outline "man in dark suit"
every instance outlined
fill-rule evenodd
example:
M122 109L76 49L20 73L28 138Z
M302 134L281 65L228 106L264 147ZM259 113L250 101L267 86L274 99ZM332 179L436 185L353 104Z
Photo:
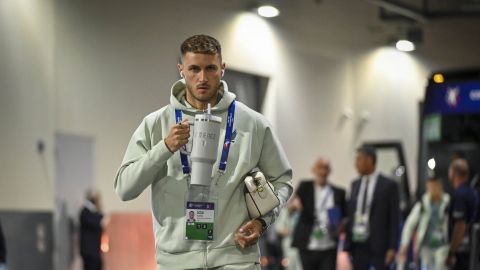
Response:
M351 194L348 206L348 214L347 237L344 249L350 253L354 270L366 270L373 266L376 270L387 269L393 263L395 256L395 251L398 243L399 235L400 209L399 211L399 193L397 183L380 174L376 169L376 153L373 147L364 145L357 149L356 162L356 169L361 176L352 182L351 189Z
M100 197L99 192L90 189L87 193L87 199L80 213L80 251L83 261L84 270L99 270L103 269L103 265L101 255L101 239L102 233L108 222L108 218L105 218L101 210Z
M294 231L292 246L298 248L302 264L304 270L317 269L323 269L327 270L336 269L336 265L338 236L343 226L342 226L346 212L346 196L345 190L334 186L328 182L328 176L330 172L330 163L325 159L321 158L317 160L312 169L314 179L309 181L302 181L299 186L293 199L289 210L293 211L296 210L300 211L300 217Z

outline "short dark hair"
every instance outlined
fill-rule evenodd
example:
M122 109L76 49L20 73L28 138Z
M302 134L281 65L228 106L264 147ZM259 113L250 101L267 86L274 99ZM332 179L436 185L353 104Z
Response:
M213 54L211 55L217 54L221 57L221 46L218 40L208 35L201 34L199 35L195 35L188 38L181 44L180 49L182 57L188 52L207 54Z
M376 150L373 146L365 144L364 144L357 148L357 152L360 153L365 156L372 159L374 166L376 163L377 159Z
M463 178L467 178L469 175L469 168L467 160L462 158L458 158L451 162L451 164L450 167L454 175L456 175Z

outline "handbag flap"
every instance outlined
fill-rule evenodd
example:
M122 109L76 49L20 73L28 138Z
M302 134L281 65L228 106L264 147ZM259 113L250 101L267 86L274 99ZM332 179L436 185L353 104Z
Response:
M245 177L244 181L245 185L246 188L249 193L254 193L256 191L257 187L254 182L254 178L253 177L249 175L250 176Z

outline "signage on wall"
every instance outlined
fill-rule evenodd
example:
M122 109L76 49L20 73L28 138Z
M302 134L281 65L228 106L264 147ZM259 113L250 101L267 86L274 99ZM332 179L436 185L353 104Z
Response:
M471 82L467 83L450 83L430 85L427 89L427 92L424 105L425 114L439 113L444 114L471 113L480 113L480 82Z
M423 137L425 141L439 141L441 138L441 126L442 122L441 120L441 116L442 115L434 113L436 114L432 114L425 116L424 123L423 122L424 130Z

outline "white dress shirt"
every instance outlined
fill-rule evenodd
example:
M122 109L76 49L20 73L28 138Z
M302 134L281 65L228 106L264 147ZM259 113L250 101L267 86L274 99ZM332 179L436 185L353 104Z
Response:
M329 220L328 217L328 209L334 207L334 199L333 192L332 188L328 185L322 187L314 183L314 191L315 213L315 223L313 229L314 230L318 229L318 227L323 226L328 229ZM327 232L323 238L319 239L312 236L311 235L308 247L309 250L325 250L333 248L336 248L336 243L332 237Z
M367 193L367 197L365 214L367 219L368 219L370 213L372 201L373 201L374 192L378 177L380 172L376 171L369 175L363 176L362 175L361 181L360 188L358 193L356 209L356 214L363 214L362 211L362 206L364 198L365 188L367 179L368 177L369 181Z

